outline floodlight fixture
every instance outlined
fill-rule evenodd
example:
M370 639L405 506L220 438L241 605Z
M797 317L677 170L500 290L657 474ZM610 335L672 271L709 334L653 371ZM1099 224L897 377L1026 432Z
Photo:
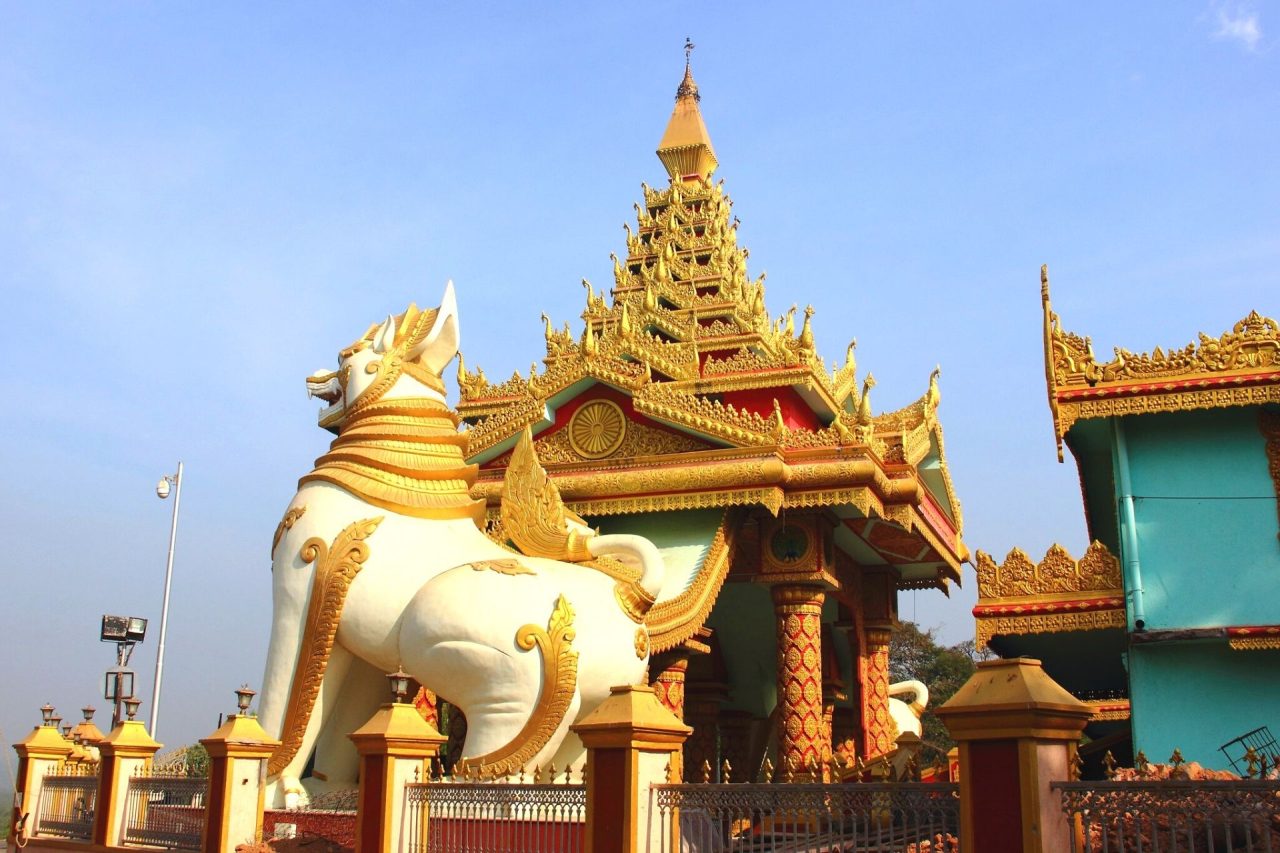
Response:
M148 622L147 618L112 615L103 615L100 635L100 639L104 642L129 643L138 643L144 641Z

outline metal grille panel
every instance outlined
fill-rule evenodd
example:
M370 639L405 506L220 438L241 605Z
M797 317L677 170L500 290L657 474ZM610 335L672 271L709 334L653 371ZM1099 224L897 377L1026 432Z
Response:
M492 851L507 853L579 853L583 850L586 813L586 790L583 784L534 784L447 782L410 783L406 788L406 848L414 853L478 853Z
M197 851L201 849L201 839L205 818L205 801L208 785L207 778L172 774L163 772L140 773L130 778L127 791L125 823L123 838L124 844Z
M1185 780L1086 782L1053 783L1053 788L1061 793L1063 808L1073 825L1073 850L1077 853L1125 853L1129 851L1177 851L1187 853L1280 853L1280 780L1245 780L1229 781Z
M98 775L96 771L91 773L63 771L44 776L38 807L35 835L87 841L91 838L98 785Z
M757 783L731 784L674 784L653 786L650 807L654 817L647 842L650 853L758 853L792 851L830 851L834 853L956 853L958 846L959 799L957 785L950 783L878 782L842 784L779 784Z

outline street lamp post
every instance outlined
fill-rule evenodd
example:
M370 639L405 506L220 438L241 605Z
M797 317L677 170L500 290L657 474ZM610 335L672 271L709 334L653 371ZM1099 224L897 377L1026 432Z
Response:
M149 728L152 739L156 738L160 704L160 697L172 572L180 503L183 469L183 463L179 460L176 474L163 476L155 488L158 498L165 499L169 496L172 485L174 496L174 500L165 577L161 617Z

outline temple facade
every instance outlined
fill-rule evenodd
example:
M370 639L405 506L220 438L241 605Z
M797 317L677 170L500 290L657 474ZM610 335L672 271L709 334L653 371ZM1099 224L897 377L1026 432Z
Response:
M1100 750L1110 749L1121 762L1139 750L1153 761L1166 759L1176 747L1187 758L1211 767L1228 767L1248 743L1236 740L1266 726L1279 732L1280 604L1273 591L1280 570L1277 500L1280 490L1280 327L1253 312L1220 337L1205 335L1182 349L1138 354L1117 347L1113 360L1098 361L1089 339L1064 330L1050 304L1047 272L1042 274L1046 379L1060 461L1064 445L1077 461L1091 545L1078 562L1057 545L1038 564L1016 549L1001 563L978 551L977 639L1003 656L1026 655L1042 658L1049 674L1096 709L1089 731Z
M688 66L657 153L670 181L662 189L646 186L607 292L588 283L580 333L544 317L546 347L539 367L496 383L459 360L460 414L469 428L469 459L480 466L474 493L488 501L490 535L505 542L498 509L506 468L521 432L531 429L536 452L571 510L604 533L640 533L662 548L668 579L647 618L654 657L650 677L664 703L695 729L684 756L691 775L728 763L742 779L768 760L802 774L826 767L833 753L847 758L880 756L893 750L898 728L890 714L888 647L899 589L948 589L966 558L960 511L944 457L936 371L914 403L886 414L874 414L870 373L859 379L852 342L842 362L829 368L818 354L810 308L774 316L766 309L764 275L751 279L724 182L711 182L718 162L700 111L698 89Z

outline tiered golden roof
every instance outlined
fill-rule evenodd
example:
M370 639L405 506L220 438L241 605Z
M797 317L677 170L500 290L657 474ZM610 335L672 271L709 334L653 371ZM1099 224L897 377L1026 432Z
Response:
M547 465L570 508L585 515L756 505L778 512L783 507L851 506L911 531L919 528L940 569L929 582L944 586L968 555L960 539L961 518L944 457L936 412L939 396L936 370L922 396L906 408L876 417L872 414L870 373L859 382L853 342L840 363L828 367L815 348L812 306L773 317L765 307L765 276L748 274L748 250L738 244L738 221L722 182L710 181L717 163L688 66L658 153L671 179L667 188L643 187L643 205L636 205L636 227L627 226L625 257L613 256L613 285L607 293L584 280L586 300L581 334L544 316L545 352L541 366L496 383L459 360L460 414L470 426L469 457L482 466L476 493L496 507L504 462L524 428L533 428L539 458ZM598 401L558 431L557 411L597 383L618 392L613 401Z

